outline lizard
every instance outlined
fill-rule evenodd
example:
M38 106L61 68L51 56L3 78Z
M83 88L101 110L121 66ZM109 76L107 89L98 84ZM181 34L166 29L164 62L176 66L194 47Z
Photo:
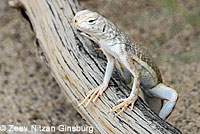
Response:
M144 99L147 104L153 108L156 113L158 113L161 118L165 120L170 115L174 108L178 99L178 95L177 91L170 87L164 84L161 75L160 71L158 67L149 53L143 46L130 38L127 34L123 32L114 24L101 15L96 12L93 12L89 10L81 10L76 13L74 17L70 22L71 25L78 30L80 34L92 40L98 44L106 57L107 61L106 69L103 81L100 85L89 93L86 97L79 105L80 106L85 104L86 108L91 102L95 103L98 99L108 87L109 82L112 75L113 69L116 61L122 65L125 78L125 80L130 81L131 77L133 78L132 83L132 88L129 97L122 99L118 101L119 104L110 110L110 112L120 111L116 113L116 116L120 115L129 106L131 106L131 110L133 110L135 101L138 99L139 90L142 90L144 95ZM165 99L166 103L162 103Z

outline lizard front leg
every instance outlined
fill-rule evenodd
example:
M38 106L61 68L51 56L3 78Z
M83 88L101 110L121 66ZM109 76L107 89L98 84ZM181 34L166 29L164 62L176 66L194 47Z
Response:
M96 88L97 89L92 90L90 94L78 105L80 106L84 104L85 102L86 104L85 106L87 107L90 102L95 102L98 98L98 97L102 95L103 93L107 88L112 74L114 66L114 61L115 61L114 57L113 57L106 52L103 53L106 55L108 61L107 63L106 70L104 78L103 83ZM87 104L86 102L87 100Z
M112 109L111 108L110 112L118 111L116 110L121 109L115 116L117 116L121 114L130 104L131 106L131 110L133 110L135 101L137 100L139 91L140 81L140 73L137 69L133 63L129 62L125 62L125 65L130 72L131 72L134 77L133 85L132 86L132 90L129 97L125 99L121 99L117 102L122 102L116 106Z

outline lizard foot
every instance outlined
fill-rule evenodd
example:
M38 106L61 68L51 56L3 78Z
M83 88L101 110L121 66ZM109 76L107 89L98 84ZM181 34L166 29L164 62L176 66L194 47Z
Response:
M110 112L114 112L118 110L118 109L122 109L116 114L114 115L117 116L121 114L123 111L124 113L124 111L131 103L131 110L133 110L135 101L137 100L138 96L136 95L132 95L134 96L129 96L129 97L125 99L121 99L117 102L122 102L110 110Z
M87 107L90 102L94 102L93 103L97 101L95 100L97 100L99 96L101 96L106 89L107 89L108 85L108 84L103 83L100 85L95 89L90 92L92 93L88 93L90 94L79 104L79 107L85 103L86 103L85 107ZM88 101L86 104L87 99Z

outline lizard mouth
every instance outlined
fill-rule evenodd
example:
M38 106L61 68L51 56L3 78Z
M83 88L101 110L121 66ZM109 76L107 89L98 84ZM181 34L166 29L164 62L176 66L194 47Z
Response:
M91 35L89 35L89 34L78 29L77 28L77 33L80 33L78 34L83 33L87 35L87 36L91 37Z

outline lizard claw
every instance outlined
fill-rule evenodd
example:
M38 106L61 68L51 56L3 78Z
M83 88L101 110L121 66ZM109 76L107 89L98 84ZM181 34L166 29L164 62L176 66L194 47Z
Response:
M89 103L93 102L93 103L97 101L98 97L100 97L107 88L108 86L108 84L105 84L103 83L95 89L91 91L91 92L79 105L79 107L85 103L86 103L85 106L86 108L89 104ZM87 104L86 102L87 100Z
M121 99L117 102L122 102L110 110L110 112L114 112L118 110L118 109L122 109L116 114L114 115L117 116L121 114L123 111L124 113L124 111L131 103L131 110L133 110L135 101L137 100L138 96L136 95L132 95L134 96L129 96L129 97L125 99Z

